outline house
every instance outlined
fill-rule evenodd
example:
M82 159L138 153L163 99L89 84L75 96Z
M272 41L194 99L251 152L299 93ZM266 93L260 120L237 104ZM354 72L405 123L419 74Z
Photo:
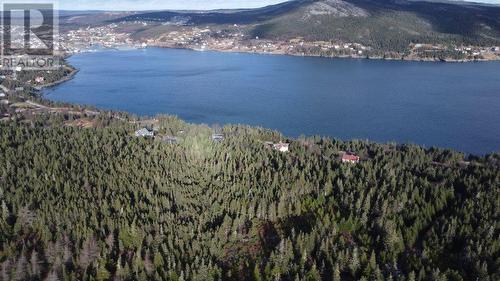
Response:
M1 92L0 93L0 98L4 98L6 96L5 93Z
M143 128L135 132L135 136L138 137L152 137L154 136L154 132L147 129L147 128Z
M45 81L44 77L36 77L35 80L36 83L40 84L44 82Z
M178 139L176 137L166 136L162 139L163 144L164 143L169 144L176 144L178 143Z
M274 144L273 142L267 141L263 143L265 144L264 145L269 148L273 148Z
M360 157L354 154L350 153L344 153L342 157L342 162L345 163L353 163L351 164L359 163L360 159Z
M281 143L274 144L273 147L276 150L282 152L288 152L289 150L290 143L289 145L289 143L285 143L279 142Z
M224 135L222 134L213 134L212 137L212 141L217 142L222 142L224 139Z

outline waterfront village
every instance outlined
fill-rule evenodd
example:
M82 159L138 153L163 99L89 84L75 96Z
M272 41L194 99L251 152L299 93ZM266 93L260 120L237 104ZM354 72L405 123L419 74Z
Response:
M123 32L119 32L116 30L118 26L116 23L103 26L80 28L75 30L71 30L62 35L61 46L67 53L71 54L95 50L95 48L121 49L140 48L147 46L144 42L137 42L131 39L130 34Z
M55 36L55 43L56 54L61 57L83 52L91 52L97 49L133 49L149 47L183 48L201 51L209 50L231 52L241 52L305 56L400 59L417 60L438 60L461 61L488 60L500 60L500 46L481 47L473 46L451 46L417 43L410 43L407 54L387 53L381 54L373 48L356 42L326 41L318 41L310 42L301 37L284 40L272 40L249 36L247 27L235 24L227 26L206 26L202 27L186 25L179 23L163 23L140 21L133 22L118 22L95 26L89 26L63 30L60 34ZM26 87L40 88L51 85L65 79L69 79L76 71L67 65L62 65L61 71L40 71L30 75L20 75L21 69L13 71L3 71L0 63L0 80L12 80L12 87L19 89ZM135 32L142 27L156 30L147 36L136 36ZM24 32L18 27L13 27L15 32ZM14 41L14 45L23 43ZM38 45L42 42L33 42Z
M252 53L309 56L367 58L405 59L412 60L445 60L439 57L446 56L452 61L489 60L500 60L500 46L479 47L471 46L446 46L437 44L409 43L409 52L405 54L392 53L388 52L381 54L369 46L356 42L328 41L308 41L301 37L294 38L287 40L272 40L249 36L243 27L236 25L223 28L210 26L201 27L191 26L183 26L167 27L156 35L134 40L127 30L133 29L129 26L147 26L152 23L138 21L130 23L114 23L102 26L81 28L67 32L62 37L63 48L69 53L77 53L91 50L95 47L112 48L120 49L125 48L143 48L149 46L171 48L183 48L201 51L208 50L232 52L248 52Z
M438 57L445 56L450 61L500 60L500 46L483 47L465 46L450 46L416 43L409 44L409 53L402 58L400 54L392 53L386 53L382 55L369 46L354 42L326 41L318 41L310 42L300 37L282 41L264 39L257 37L249 38L245 28L237 25L223 27L217 26L208 26L202 27L152 23L137 21L106 24L107 25L82 27L61 32L55 39L59 44L55 44L56 54L62 58L76 53L96 51L98 49L116 49L120 50L144 48L146 47L183 48L201 51L210 50L228 52L240 52L304 56L399 59L418 60L445 60ZM68 79L77 71L66 65L61 66L62 71L39 71L33 75L20 75L21 69L13 71L3 71L0 63L0 80L6 80L17 81L14 88L31 87L40 88L56 83L62 79ZM136 38L131 35L131 31L141 26L145 27L153 24L160 30L154 35Z

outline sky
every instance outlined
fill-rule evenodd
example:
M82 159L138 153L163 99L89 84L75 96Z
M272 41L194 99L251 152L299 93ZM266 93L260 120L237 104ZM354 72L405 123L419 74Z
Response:
M67 10L119 10L123 11L128 10L149 10L172 9L188 9L203 10L227 8L254 8L284 2L284 0L58 0L60 9ZM477 0L473 2L480 2L496 4L500 4L500 0Z
M68 10L89 10L93 9L104 10L147 10L170 9L188 9L203 10L227 8L252 8L261 7L286 1L280 0L59 0L59 5L61 9Z

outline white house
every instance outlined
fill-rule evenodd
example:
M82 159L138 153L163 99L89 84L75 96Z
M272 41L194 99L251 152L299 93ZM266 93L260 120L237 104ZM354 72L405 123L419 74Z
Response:
M40 77L36 77L35 80L36 83L40 84L44 82L45 80L45 78L41 76Z
M135 136L138 137L152 137L154 136L154 132L149 130L145 128L143 128L135 132Z
M212 137L212 141L217 142L221 142L225 139L223 134L213 134Z
M282 142L275 144L274 143L273 148L276 150L282 152L288 152L289 150L289 148L290 144L288 143L280 143Z

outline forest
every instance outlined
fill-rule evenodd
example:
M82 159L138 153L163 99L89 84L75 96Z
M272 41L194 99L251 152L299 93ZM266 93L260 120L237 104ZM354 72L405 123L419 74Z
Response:
M123 113L101 111L99 115L41 114L28 119L19 117L0 123L0 280L312 280L500 280L499 206L500 202L500 155L472 156L450 150L389 143L381 144L358 140L348 141L317 137L288 138L277 132L261 128L229 125L221 127L189 124L171 116L159 116L152 120L158 135L176 137L177 143L165 143L159 138L134 137L134 131L146 125L147 120ZM290 142L290 151L285 153L268 148L263 142ZM362 157L358 164L342 163L339 158L347 150ZM85 128L72 125L79 117L93 125ZM224 141L214 143L210 136L215 132L224 134Z

